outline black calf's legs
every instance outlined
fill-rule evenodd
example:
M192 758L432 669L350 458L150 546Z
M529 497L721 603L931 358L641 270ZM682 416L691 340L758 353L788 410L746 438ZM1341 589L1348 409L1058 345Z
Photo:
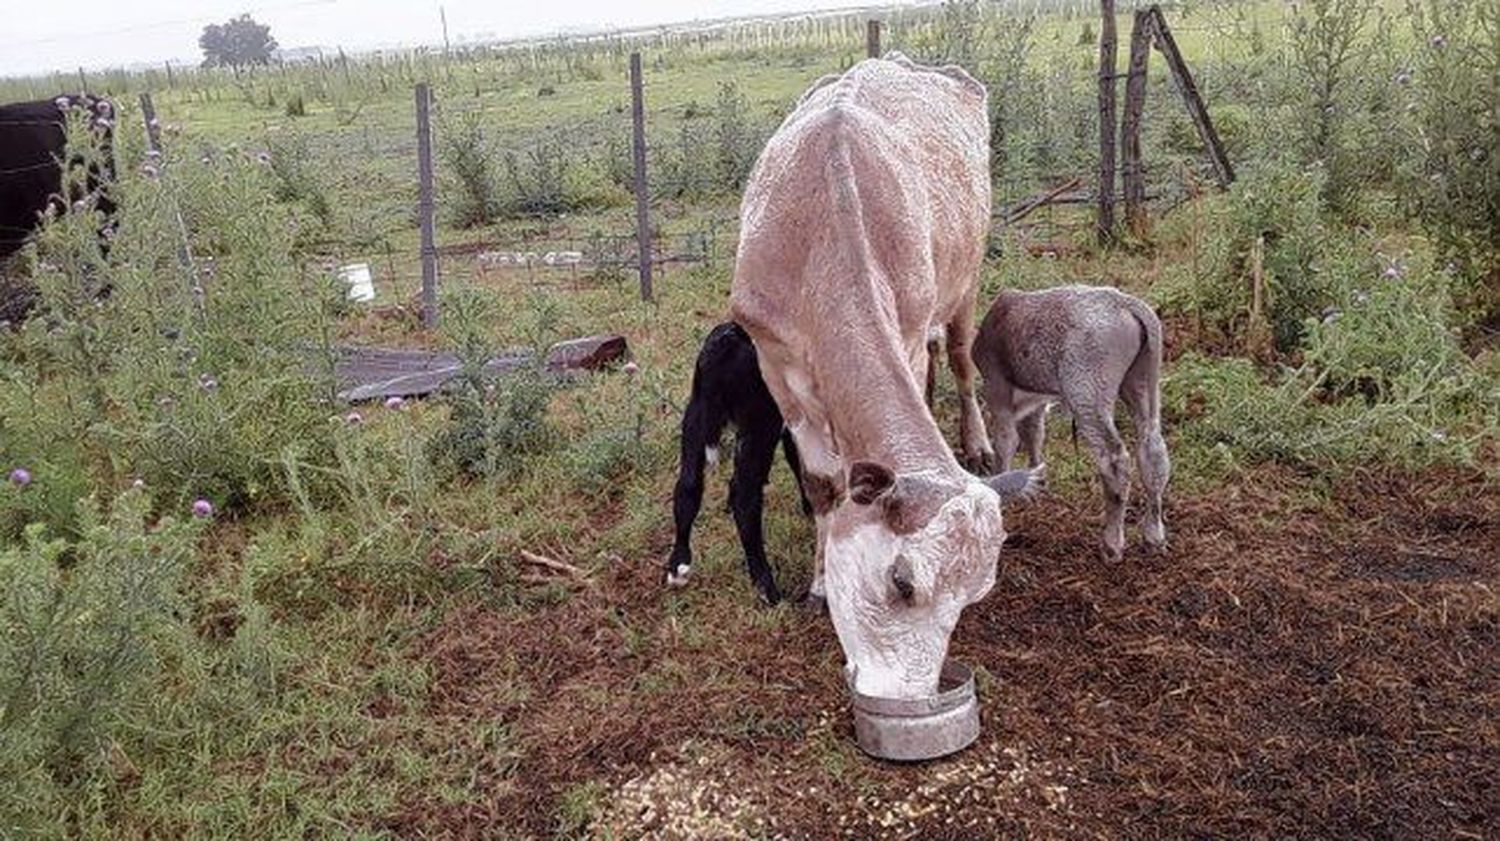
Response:
M765 427L740 430L736 447L734 470L729 489L730 503L741 544L745 554L748 573L767 603L773 605L780 601L781 596L765 554L762 520L763 516L764 490L774 459L779 430ZM795 445L789 458L795 457Z
M692 398L684 414L681 429L680 470L674 493L673 509L675 532L674 545L667 562L667 583L672 586L686 585L691 570L692 556L690 543L692 529L701 506L708 447L717 447L726 419L717 415L705 400Z

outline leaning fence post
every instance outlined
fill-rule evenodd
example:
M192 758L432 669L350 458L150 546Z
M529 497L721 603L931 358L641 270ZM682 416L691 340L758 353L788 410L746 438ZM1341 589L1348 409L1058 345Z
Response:
M867 57L872 58L879 58L881 51L881 22L876 19L867 20L866 37Z
M416 84L415 91L419 173L419 222L421 243L420 250L422 269L422 318L425 328L435 327L438 319L437 286L437 255L434 230L433 174L429 112L430 90L426 82Z
M1180 94L1207 150L1214 168L1216 180L1221 188L1227 189L1236 176L1210 118L1208 111L1159 6L1153 5L1149 10L1153 17L1153 33L1156 46L1163 53Z
M629 61L632 102L634 174L634 184L636 207L637 246L638 250L641 298L647 301L653 300L652 281L652 256L648 204L648 186L646 170L646 150L641 59L640 52L631 52Z

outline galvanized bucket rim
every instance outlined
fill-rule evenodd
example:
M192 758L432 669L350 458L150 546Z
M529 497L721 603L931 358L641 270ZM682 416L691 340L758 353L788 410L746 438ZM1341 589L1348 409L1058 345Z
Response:
M955 684L952 688L924 698L908 699L888 698L861 694L849 686L854 708L862 712L894 718L926 718L953 710L975 698L975 681L972 669L957 660L950 658L945 660L940 672L940 685L945 682Z

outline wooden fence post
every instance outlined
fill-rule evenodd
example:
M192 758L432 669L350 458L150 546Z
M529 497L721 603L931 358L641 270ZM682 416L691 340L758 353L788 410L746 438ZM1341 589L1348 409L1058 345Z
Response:
M430 92L428 84L424 82L416 85L415 89L419 174L419 219L421 243L422 285L422 319L425 327L432 328L436 326L438 318L437 285L437 255L434 230L433 174L429 112Z
M171 62L169 61L164 62L169 90L175 88L174 79Z
M881 54L881 32L882 26L881 21L874 19L867 20L866 36L867 58L879 58Z
M1142 9L1135 12L1132 28L1124 110L1122 118L1121 160L1126 223L1133 235L1140 236L1145 234L1149 220L1145 207L1145 176L1140 137L1142 115L1147 91L1147 73L1151 40L1152 15L1149 10Z
M160 139L160 126L155 112L151 94L147 92L142 92L139 97L142 114L145 125L147 138L148 151L161 152Z
M88 94L88 85L84 69L80 66L78 69L78 75L80 83L80 93L84 94Z
M653 301L652 278L652 254L648 204L649 194L646 167L646 147L641 54L637 52L631 52L629 62L630 80L632 100L634 182L640 286L642 300Z
M1180 94L1207 150L1215 170L1216 180L1221 188L1227 188L1234 179L1235 175L1196 86L1159 7L1154 5L1150 9L1154 19L1153 26L1156 46L1163 53Z
M1100 139L1100 152L1097 225L1100 244L1108 244L1113 238L1115 220L1114 216L1116 153L1116 126L1115 91L1117 42L1114 0L1101 0L1101 28L1099 44L1098 99Z

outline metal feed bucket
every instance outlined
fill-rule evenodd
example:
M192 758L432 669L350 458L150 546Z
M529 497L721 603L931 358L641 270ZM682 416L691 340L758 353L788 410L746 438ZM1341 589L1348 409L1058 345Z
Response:
M357 263L339 267L338 276L348 287L347 296L349 300L361 302L370 302L376 298L371 270L368 264L362 263Z
M900 761L921 761L949 755L965 748L977 739L980 726L973 671L951 658L943 663L937 695L916 699L893 699L863 695L851 689L853 714L857 742L864 751L875 757Z

